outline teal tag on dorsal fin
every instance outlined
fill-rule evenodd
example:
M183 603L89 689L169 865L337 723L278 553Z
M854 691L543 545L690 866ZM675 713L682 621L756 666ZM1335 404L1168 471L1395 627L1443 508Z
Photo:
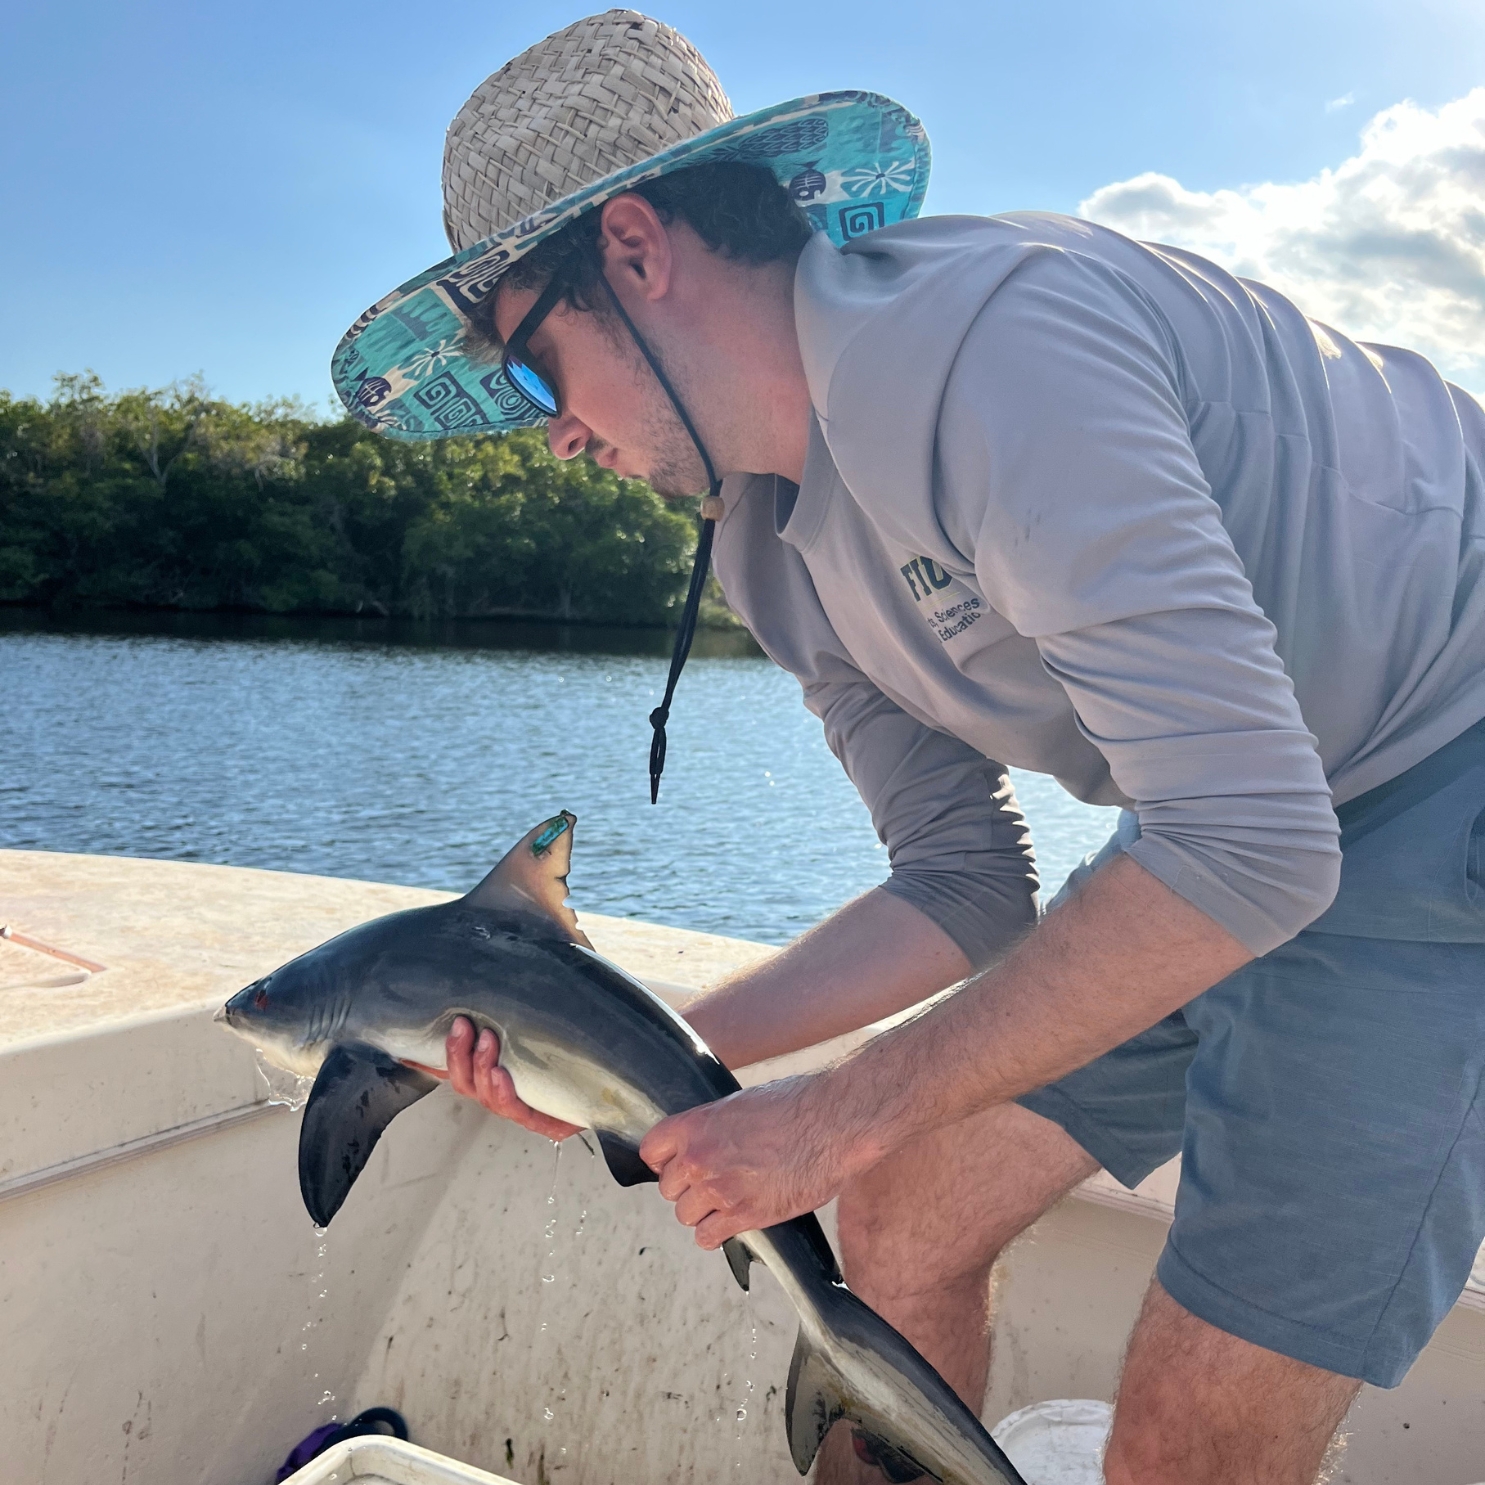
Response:
M569 829L569 822L565 815L559 815L548 822L534 840L531 848L534 855L539 855Z

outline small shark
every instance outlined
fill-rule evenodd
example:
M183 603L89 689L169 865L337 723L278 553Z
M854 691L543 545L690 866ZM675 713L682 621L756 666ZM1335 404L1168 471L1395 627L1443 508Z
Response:
M236 993L216 1016L276 1064L315 1080L300 1127L300 1192L317 1226L332 1221L391 1119L439 1085L407 1062L443 1068L446 1036L456 1016L494 1030L518 1095L536 1110L594 1131L612 1175L624 1187L657 1178L638 1156L641 1139L661 1118L738 1091L739 1083L682 1018L640 982L594 951L565 900L575 817L565 811L532 829L470 893L456 901L387 915L344 932ZM746 1290L752 1260L762 1261L780 1282L802 1320L787 1383L785 1418L790 1451L801 1476L807 1472L827 1431L839 1417L853 1420L858 1453L899 1483L928 1475L946 1485L1025 1485L969 1408L910 1344L847 1288L818 1221L812 1214L731 1239L724 1250L736 1280Z

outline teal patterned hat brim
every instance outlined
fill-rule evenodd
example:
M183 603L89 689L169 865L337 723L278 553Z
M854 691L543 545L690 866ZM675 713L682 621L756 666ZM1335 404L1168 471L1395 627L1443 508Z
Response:
M910 112L885 97L868 92L840 91L800 98L735 119L602 179L430 268L369 308L344 335L331 361L334 387L351 414L369 428L397 439L418 440L501 431L540 423L497 366L469 361L460 350L468 316L514 262L583 212L644 181L686 167L732 160L769 168L804 211L813 227L840 245L880 227L917 216L929 182L930 152L925 130Z

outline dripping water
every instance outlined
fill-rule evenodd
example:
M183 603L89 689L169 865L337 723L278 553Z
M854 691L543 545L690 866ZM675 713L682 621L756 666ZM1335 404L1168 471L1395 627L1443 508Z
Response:
M562 1143L553 1141L556 1154L553 1169L552 1183L546 1198L546 1205L549 1214L544 1229L544 1237L548 1246L546 1262L551 1272L542 1272L541 1279L544 1284L554 1283L556 1277L555 1270L556 1238L558 1219L556 1208L556 1194L560 1171Z
M296 1074L273 1063L262 1050L254 1048L254 1053L259 1076L266 1090L264 1102L299 1110L305 1106L314 1082L314 1078Z
M756 1369L758 1329L752 1301L751 1291L743 1291L744 1308L750 1331L747 1373L745 1377L745 1391L735 1410L735 1420L737 1427L735 1442L739 1447L734 1469L742 1470L741 1446L745 1423L748 1417L748 1405L755 1390L755 1382L753 1374Z
M557 1192L561 1168L562 1142L553 1141L555 1153L551 1186L545 1202L548 1213L544 1228L544 1237L547 1247L544 1269L540 1276L544 1286L556 1282L556 1269L557 1235L559 1223ZM543 1419L547 1422L552 1422L556 1416L553 1402L559 1403L566 1396L565 1387L556 1399L549 1398L543 1409ZM540 1332L547 1332L548 1322L544 1317L540 1323Z
M315 1271L310 1281L312 1298L309 1317L301 1328L300 1351L313 1366L313 1360L307 1356L314 1331L323 1324L329 1291L326 1279L328 1240L328 1229L316 1226L314 1230L316 1239ZM338 1411L334 1409L336 1398L334 1392L322 1384L316 1406L321 1408L331 1407L328 1419L333 1422L338 1420ZM311 1382L321 1383L321 1374L316 1369L311 1376Z

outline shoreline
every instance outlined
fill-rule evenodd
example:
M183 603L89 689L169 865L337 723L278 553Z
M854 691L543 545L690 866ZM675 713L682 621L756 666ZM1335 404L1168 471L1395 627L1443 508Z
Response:
M463 648L527 648L540 650L668 656L676 630L673 626L613 623L595 620L517 613L451 618L423 618L367 612L273 613L247 609L111 608L76 607L63 610L0 601L0 635L37 634L256 640L272 639ZM703 618L698 625L692 654L698 658L758 658L764 653L740 622L721 623Z

